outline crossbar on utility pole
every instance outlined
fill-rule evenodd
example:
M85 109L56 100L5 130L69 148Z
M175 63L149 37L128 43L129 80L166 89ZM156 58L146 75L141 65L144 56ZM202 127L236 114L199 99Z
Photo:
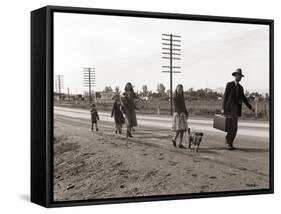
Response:
M56 90L58 90L59 98L60 101L61 99L61 91L63 87L63 75L56 75L55 86L56 84Z
M180 58L174 56L180 56L181 54L175 51L181 51L181 49L174 47L180 47L179 41L180 42L182 41L179 39L173 39L176 38L181 38L181 36L172 34L162 34L163 39L161 40L166 41L161 44L163 45L162 49L166 51L162 52L163 56L161 57L164 59L168 59L169 61L169 66L162 66L162 68L165 68L170 70L168 71L166 70L161 72L165 73L169 73L170 75L170 114L173 115L173 73L182 73L179 71L175 71L172 69L178 69L182 68L178 66L173 66L173 60L180 60Z
M84 86L87 87L88 87L89 91L89 100L91 104L92 102L92 87L96 86L95 85L95 68L87 67L89 68L84 68L83 71L83 76Z
M173 60L172 49L173 45L172 47L173 42L172 38L172 34L170 34L170 114L173 115L173 92L172 94L173 88L173 84L172 80L173 74Z

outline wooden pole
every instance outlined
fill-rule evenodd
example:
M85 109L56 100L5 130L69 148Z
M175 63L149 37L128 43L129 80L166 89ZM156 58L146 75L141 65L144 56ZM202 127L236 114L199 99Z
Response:
M173 90L172 77L173 79L172 72L173 74L172 65L173 67L172 62L172 57L173 59L172 50L172 34L170 34L170 114L173 115Z
M69 88L67 88L68 94L68 100L70 104L70 95Z
M89 95L90 103L92 103L92 99L91 90L91 70L90 72L91 68L88 68L88 72L89 84Z

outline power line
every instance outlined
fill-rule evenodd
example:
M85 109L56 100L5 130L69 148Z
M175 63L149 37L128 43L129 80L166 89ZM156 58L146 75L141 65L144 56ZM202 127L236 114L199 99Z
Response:
M61 100L61 92L64 87L64 76L62 75L56 75L55 77L55 81L56 91L59 95L59 100Z
M83 77L84 87L87 87L89 91L89 100L91 104L92 102L92 89L95 85L96 81L94 80L96 80L95 75L95 68L87 67L89 68L83 68Z
M162 53L162 59L167 59L169 60L169 64L168 66L166 65L162 66L163 69L168 69L166 70L162 70L163 73L169 73L170 75L170 113L172 116L173 112L173 98L172 100L173 92L173 73L182 73L178 70L173 70L175 69L179 69L182 67L178 66L173 66L173 61L176 60L181 60L180 56L182 55L179 52L181 51L180 47L181 47L180 41L181 43L181 37L180 35L170 34L162 34L162 48L163 52Z

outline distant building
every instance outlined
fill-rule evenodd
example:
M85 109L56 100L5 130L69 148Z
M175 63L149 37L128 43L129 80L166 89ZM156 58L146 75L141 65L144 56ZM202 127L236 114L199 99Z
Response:
M63 93L60 94L56 92L53 92L53 95L54 101L59 101L62 100L60 101L64 100L66 95Z
M104 103L108 103L113 102L113 99L115 95L115 92L96 92L95 94L95 98L97 102Z

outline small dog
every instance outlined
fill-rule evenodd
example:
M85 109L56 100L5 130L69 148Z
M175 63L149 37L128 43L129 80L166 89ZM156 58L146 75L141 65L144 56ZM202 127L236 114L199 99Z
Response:
M188 138L189 144L188 149L192 149L191 148L192 143L195 147L196 145L196 152L200 151L199 150L199 147L202 140L203 134L202 132L192 132L191 133L190 128L188 128L188 132L189 136Z

